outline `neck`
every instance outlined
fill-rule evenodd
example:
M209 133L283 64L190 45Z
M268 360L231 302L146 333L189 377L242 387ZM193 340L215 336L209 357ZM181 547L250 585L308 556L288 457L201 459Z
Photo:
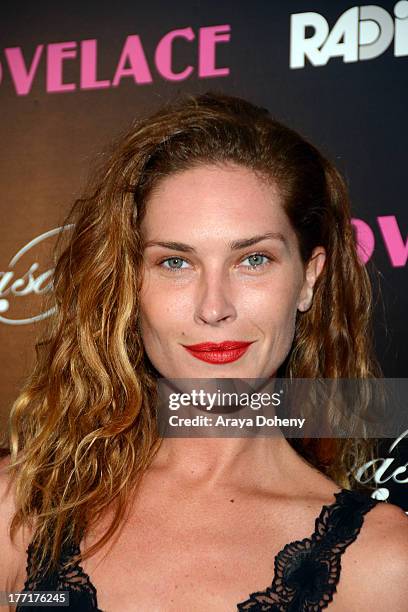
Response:
M283 436L279 437L223 438L164 438L151 466L161 473L163 478L172 478L180 484L197 487L208 492L225 487L245 487L273 490L277 492L287 490L295 481L302 480L305 469L305 463Z

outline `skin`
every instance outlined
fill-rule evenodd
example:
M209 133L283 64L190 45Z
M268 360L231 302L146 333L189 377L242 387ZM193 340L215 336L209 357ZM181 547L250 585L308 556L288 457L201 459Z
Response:
M80 562L97 590L99 608L106 612L160 612L232 611L254 591L265 590L272 580L274 556L288 543L311 536L323 504L331 504L339 487L304 461L283 438L258 438L165 438L150 468L146 471L127 518L116 537L94 555ZM150 361L163 376L176 378L237 377L273 377L291 347L297 311L311 307L315 282L324 265L324 249L317 247L306 267L301 262L295 236L282 209L277 191L245 168L229 166L203 166L163 179L149 199L142 229L146 241L178 241L194 246L196 253L186 253L155 246L147 247L141 300L141 332ZM408 522L402 510L391 504L380 504L367 514L360 535L341 557L341 577L334 599L329 605L330 612L350 610L388 612L405 610L408 597L406 582ZM7 478L0 476L0 551L0 590L21 590L25 577L26 548L32 534L18 537L17 546L11 546L6 530L13 511L13 499L6 491ZM181 345L219 340L256 340L243 357L234 363L219 365L209 364L193 358ZM281 232L287 240L288 250L276 241L268 240L239 251L230 251L227 242L268 232ZM80 548L87 549L103 535L113 515L109 514L90 529ZM258 251L274 258L271 264L251 273L248 257ZM166 271L160 262L171 257L183 258L182 273Z

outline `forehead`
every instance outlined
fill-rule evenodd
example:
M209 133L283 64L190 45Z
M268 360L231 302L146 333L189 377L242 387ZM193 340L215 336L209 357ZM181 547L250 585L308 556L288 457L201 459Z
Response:
M161 234L176 234L180 238L199 232L201 238L206 233L208 237L219 235L232 237L237 234L252 232L277 231L286 232L289 237L292 232L289 221L283 209L277 187L273 183L267 182L250 169L241 165L203 165L179 172L164 178L157 183L146 203L146 213L142 225L144 235Z

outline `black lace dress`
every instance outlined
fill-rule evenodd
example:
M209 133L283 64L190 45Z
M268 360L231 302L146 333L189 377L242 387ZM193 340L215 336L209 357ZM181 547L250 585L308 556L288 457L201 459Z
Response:
M274 575L272 583L264 590L250 594L247 600L237 604L237 611L266 612L317 612L327 607L332 600L340 577L341 563L341 556L347 547L356 539L364 520L364 515L378 503L385 503L371 498L365 493L343 489L335 494L336 501L323 507L315 522L315 530L311 536L288 544L276 555L274 562ZM70 564L66 567L45 576L39 568L32 567L31 559L32 549L31 543L27 550L27 577L23 592L42 591L69 591L69 606L37 606L33 609L51 612L69 610L77 612L104 612L98 608L96 590L89 577L80 566L80 546L72 545L65 548L61 555L61 567L68 559ZM32 612L32 607L21 604L16 607L16 612Z

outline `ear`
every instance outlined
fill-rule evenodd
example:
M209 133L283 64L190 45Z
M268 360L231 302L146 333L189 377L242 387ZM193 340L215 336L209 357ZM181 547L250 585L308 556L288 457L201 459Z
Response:
M314 248L311 256L309 259L305 269L305 276L303 285L299 296L298 309L300 312L304 312L308 310L312 303L315 282L323 269L326 259L326 252L324 247L319 246Z

